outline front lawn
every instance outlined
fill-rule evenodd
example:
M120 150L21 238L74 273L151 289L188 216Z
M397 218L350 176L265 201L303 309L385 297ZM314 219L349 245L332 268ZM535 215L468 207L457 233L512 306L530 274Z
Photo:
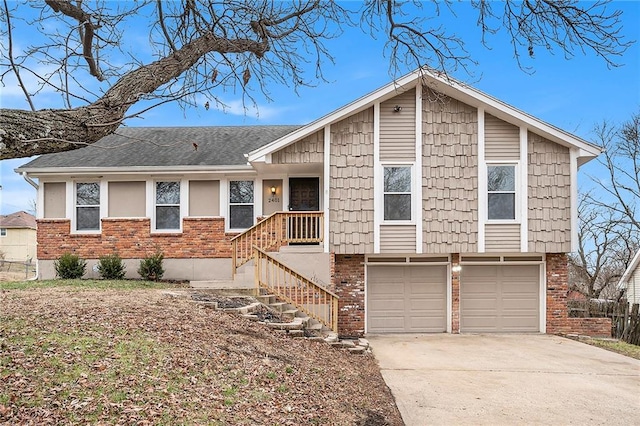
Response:
M381 376L375 359L370 355L353 355L319 342L291 338L235 315L217 311L161 290L175 285L137 281L49 281L0 284L0 424L176 424L291 425L316 424L339 425L401 425L402 421L392 397Z

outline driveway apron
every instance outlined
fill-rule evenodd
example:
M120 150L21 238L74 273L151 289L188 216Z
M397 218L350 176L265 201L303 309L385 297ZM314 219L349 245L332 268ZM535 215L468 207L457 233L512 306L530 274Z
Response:
M380 366L383 377L393 394L406 425L516 425L520 424L589 425L640 425L640 361L602 349L558 336L534 334L528 335L457 335L445 334L417 335L406 334L402 335L367 335Z

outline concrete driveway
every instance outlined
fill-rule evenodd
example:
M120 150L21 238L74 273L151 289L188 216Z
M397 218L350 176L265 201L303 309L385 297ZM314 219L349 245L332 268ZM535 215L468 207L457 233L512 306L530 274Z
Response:
M575 341L551 335L405 335L366 336L380 365L382 374L393 394L406 425L517 425L521 424L640 425L640 361Z

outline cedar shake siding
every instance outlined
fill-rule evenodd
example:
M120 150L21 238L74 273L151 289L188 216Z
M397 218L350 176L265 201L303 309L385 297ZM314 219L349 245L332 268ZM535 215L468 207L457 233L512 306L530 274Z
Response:
M416 111L415 88L380 104L380 137L379 141L380 159L381 162L407 161L415 161L416 145L415 115ZM396 106L401 110L395 113Z
M513 125L499 119L489 114L485 114L485 159L490 161L511 160L519 160L520 156L520 141L519 128Z
M373 148L374 118L373 107L331 125L329 209L329 219L331 223L329 239L330 250L338 254L369 253L373 252L374 218L373 174L374 152Z
M566 253L571 251L571 195L570 158L569 149L558 144L549 141L533 133L528 132L528 248L530 252L547 253Z
M319 130L319 131L301 140L278 151L272 154L272 164L289 164L312 163L322 163L324 155L324 130Z
M478 122L476 109L454 99L425 90L423 94L423 153L422 164L423 252L441 254L477 252L478 226L478 173L477 144Z
M380 225L380 253L415 253L416 249L416 229L415 225Z

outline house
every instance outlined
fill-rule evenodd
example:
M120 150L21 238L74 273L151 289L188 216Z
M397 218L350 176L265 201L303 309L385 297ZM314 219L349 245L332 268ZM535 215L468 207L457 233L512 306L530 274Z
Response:
M600 148L461 83L417 70L305 126L200 127L196 128L123 128L92 146L74 151L42 156L16 169L26 177L38 177L38 254L40 278L52 278L54 260L68 250L92 261L114 251L129 262L128 273L134 273L137 260L158 249L164 252L168 279L256 281L302 307L321 306L342 335L399 332L520 332L610 334L608 320L567 318L567 253L575 249L577 241L577 169L601 153Z
M23 211L19 211L14 213L0 216L0 251L4 257L1 260L21 262L25 262L35 260L36 254L36 218L32 215Z
M635 254L628 267L623 274L618 284L618 289L624 289L627 300L631 305L636 304L640 304L640 248L636 254Z

